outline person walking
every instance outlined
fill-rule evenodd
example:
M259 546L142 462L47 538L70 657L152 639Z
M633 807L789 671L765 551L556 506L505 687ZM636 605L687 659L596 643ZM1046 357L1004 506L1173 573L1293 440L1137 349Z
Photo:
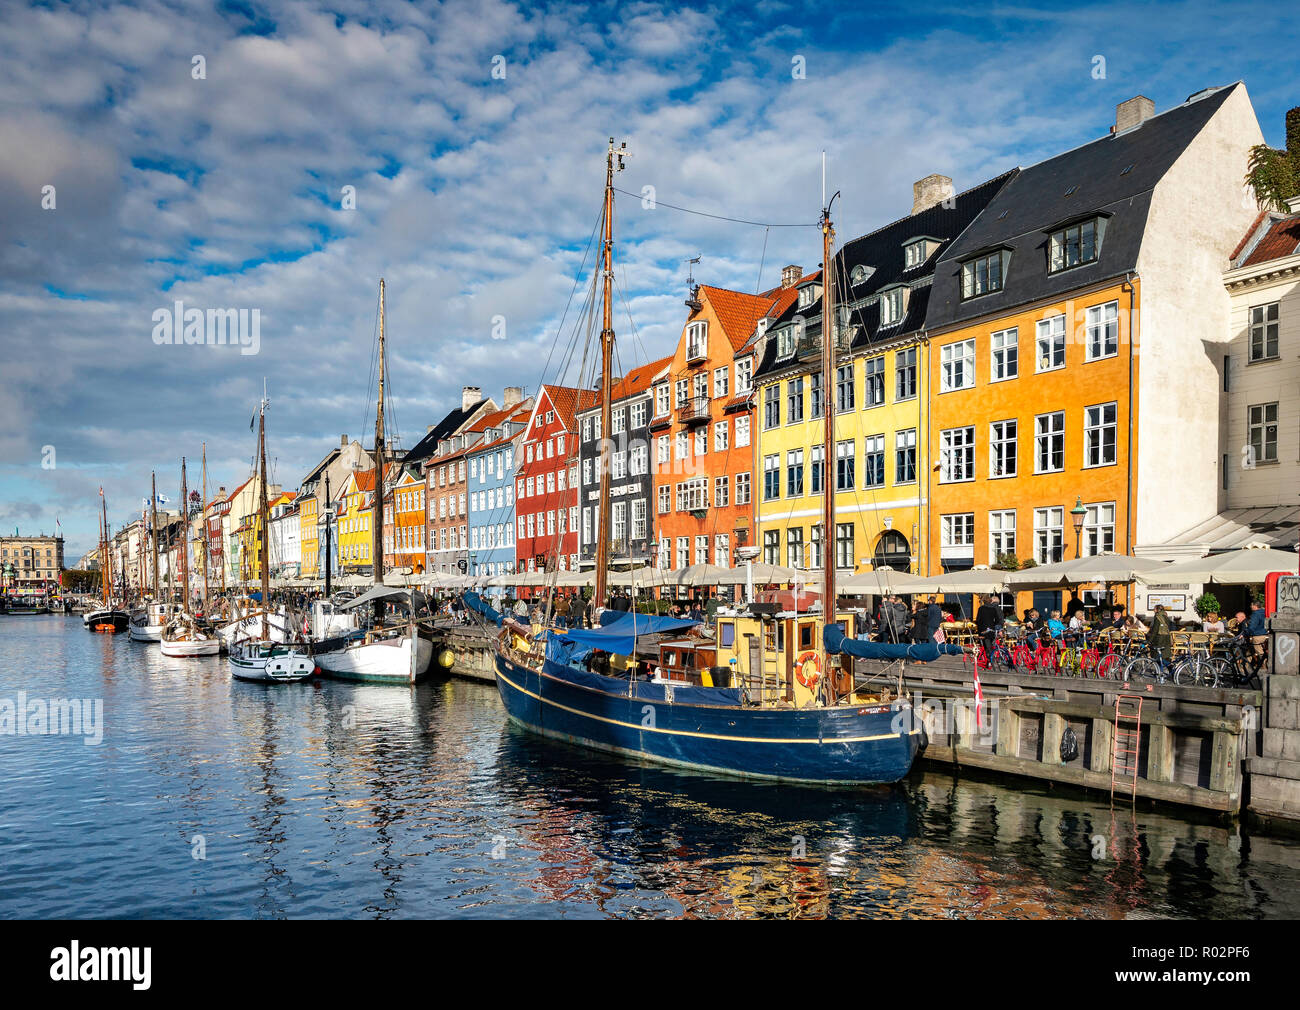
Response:
M1164 606L1158 603L1155 608L1150 632L1148 637L1151 648L1163 659L1169 659L1171 655L1171 648L1172 642L1170 621Z
M554 603L554 614L555 626L562 629L568 628L570 607L569 599L562 591L558 593Z
M936 640L936 636L942 626L944 619L943 611L938 604L936 598L932 597L926 607L928 638L933 641Z
M996 656L996 632L1002 625L1002 616L1000 608L996 605L996 597L989 596L984 598L976 614L976 625L977 631L983 643L987 659L991 668Z

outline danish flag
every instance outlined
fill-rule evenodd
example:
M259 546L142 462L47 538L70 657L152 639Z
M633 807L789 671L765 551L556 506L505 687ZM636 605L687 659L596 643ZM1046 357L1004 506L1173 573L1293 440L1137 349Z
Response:
M973 674L974 679L973 686L974 700L976 708L976 713L977 728L983 729L982 718L983 696L977 668Z

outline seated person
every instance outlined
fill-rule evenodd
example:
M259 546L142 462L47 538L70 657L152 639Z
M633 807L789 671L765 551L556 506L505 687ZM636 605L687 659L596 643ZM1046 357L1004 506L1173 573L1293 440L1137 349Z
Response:
M1202 625L1202 632L1223 634L1226 631L1225 626L1218 613L1213 610L1207 613Z
M1054 640L1060 641L1063 637L1065 626L1060 618L1060 611L1053 610L1047 624L1050 636Z

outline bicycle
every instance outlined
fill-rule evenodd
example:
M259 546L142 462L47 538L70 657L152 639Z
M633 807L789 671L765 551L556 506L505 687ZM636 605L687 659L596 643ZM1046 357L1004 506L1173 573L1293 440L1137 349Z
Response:
M1124 680L1147 680L1163 685L1169 683L1173 675L1173 668L1164 655L1164 650L1152 647L1148 653L1140 654L1124 667Z

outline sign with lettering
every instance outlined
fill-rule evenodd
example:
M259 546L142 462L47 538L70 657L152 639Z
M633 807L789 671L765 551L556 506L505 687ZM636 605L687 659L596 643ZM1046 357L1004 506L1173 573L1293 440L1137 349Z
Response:
M1162 605L1168 610L1176 610L1180 611L1186 609L1186 594L1156 594L1152 593L1147 596L1148 608L1153 610L1157 605Z
M1300 614L1300 575L1287 575L1278 579L1277 588L1277 614Z

